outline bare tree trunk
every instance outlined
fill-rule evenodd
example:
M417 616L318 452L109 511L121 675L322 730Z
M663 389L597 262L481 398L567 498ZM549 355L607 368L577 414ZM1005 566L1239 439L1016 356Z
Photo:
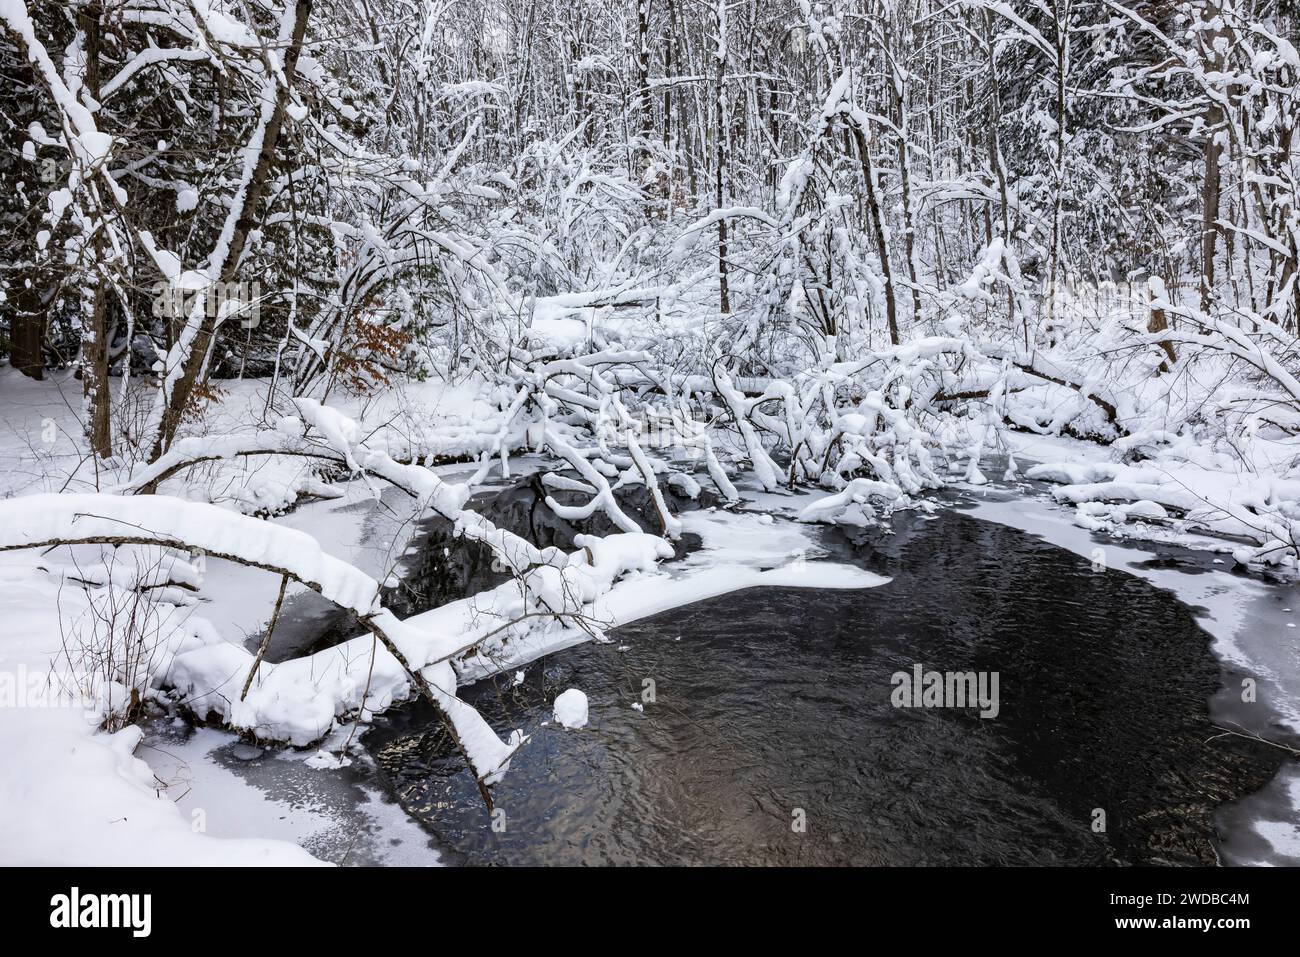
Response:
M1153 333L1164 332L1169 326L1165 311L1152 304L1146 331ZM1157 369L1157 375L1164 374L1172 370L1177 360L1173 344L1167 340L1161 340L1160 344L1166 355L1166 359L1162 360ZM1148 283L1148 296L1153 302L1156 296L1156 288Z
M716 65L716 115L717 122L715 208L721 209L726 207L726 187L725 180L729 157L729 136L725 71L728 53L727 36L726 0L717 0L715 11L715 25L717 30ZM726 314L731 312L728 267L728 230L726 217L720 217L718 223L718 265L720 312Z
M636 70L637 94L637 106L639 125L638 133L643 140L648 140L653 134L653 101L649 78L649 48L650 0L636 0L637 34L634 61ZM649 160L645 142L641 146L642 161Z
M633 169L648 198L646 214L652 218L660 214L659 203L665 200L668 192L666 180L661 170L652 182L647 180L652 161L650 142L653 136L654 98L650 85L649 68L650 0L635 0L637 25L636 48L634 52L634 62L637 88L636 109L638 121L638 142L635 151Z
M894 283L889 259L888 236L884 224L879 201L877 184L865 131L855 123L851 127L858 151L866 188L869 220L876 240L886 303L887 325L891 344L898 345L900 341Z
M83 289L83 325L81 338L83 398L87 415L86 432L88 443L93 453L104 459L113 456L110 422L111 392L108 385L108 352L106 312L107 303L105 250L100 229L96 231L91 251L96 261L87 265L87 275L92 278ZM100 96L100 64L102 3L90 2L78 13L79 27L84 36L85 70L84 81L87 92L97 101ZM104 216L104 210L97 210L99 216Z
M988 145L991 162L998 182L1002 239L1010 254L1010 230L1008 189L1006 168L1001 151L998 133L998 126L1001 115L1000 94L1000 82L997 73L990 13L986 8L983 12L984 39L987 56L988 77L990 88L990 114L988 120ZM1015 290L1007 288L1008 327L1014 329L1016 315ZM1028 322L1026 316L1023 335L1026 348L1028 348Z
M674 0L667 0L666 29L666 40L664 48L664 68L665 80L662 105L663 113L664 140L670 150L673 146L672 135L673 83L674 71L678 64L676 29L676 16Z
M1056 339L1055 320L1056 303L1061 270L1063 200L1065 169L1066 123L1066 87L1070 64L1069 22L1070 12L1070 0L1055 0L1052 11L1055 24L1056 86L1056 108L1054 195L1052 222L1052 242L1047 295L1047 317L1046 330L1049 346L1055 346Z
M10 336L9 349L11 365L25 375L37 380L44 379L43 347L45 322L45 306L36 280L39 270L33 265L28 278L22 278L17 282L10 312Z
M914 321L919 321L922 312L915 250L916 231L911 199L910 152L910 128L908 115L907 92L909 80L899 68L895 58L899 52L893 41L892 31L886 23L885 34L890 62L890 83L895 109L898 140L898 157L904 232L904 241L906 265L910 286Z
M1218 215L1221 200L1220 145L1218 137L1225 118L1221 105L1212 98L1206 110L1206 140L1204 152L1204 180L1202 193L1201 276L1201 311L1208 313L1212 303L1215 280L1215 261L1217 253ZM1203 51L1207 57L1207 70L1216 71L1222 69L1222 57L1214 48L1214 40L1221 35L1221 31L1214 31ZM1216 15L1220 12L1216 6L1207 13Z

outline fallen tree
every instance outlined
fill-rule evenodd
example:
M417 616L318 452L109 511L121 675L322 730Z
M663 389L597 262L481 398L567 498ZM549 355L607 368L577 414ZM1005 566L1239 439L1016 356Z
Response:
M407 655L421 643L380 601L380 583L353 566L323 552L316 540L304 533L208 505L162 496L141 498L100 495L38 495L0 503L0 551L93 545L152 545L205 555L266 571L303 585L356 615L357 620L382 645L392 662L377 655L373 666L381 672L395 664L413 688L429 700L471 768L486 801L491 804L487 786L502 777L521 738L503 743L474 709L455 698L455 677L449 666L434 667L431 675L424 674L424 661L414 665ZM257 734L259 701L255 698L231 705L227 713L233 727ZM438 642L449 647L456 639L452 635ZM289 742L303 746L313 742L299 738ZM364 694L356 708L365 708ZM260 663L253 659L248 674ZM232 652L244 652L236 646L228 645ZM199 697L211 696L207 689Z

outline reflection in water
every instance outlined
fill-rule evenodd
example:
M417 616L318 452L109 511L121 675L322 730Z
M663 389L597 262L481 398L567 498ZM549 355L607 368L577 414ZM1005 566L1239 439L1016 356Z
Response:
M1221 679L1207 636L1173 597L1121 572L1094 573L1086 560L1005 527L945 512L937 519L897 516L894 536L868 535L855 558L894 582L865 592L767 589L734 593L619 628L613 644L579 646L529 666L522 685L505 675L462 690L497 729L521 728L532 737L494 793L506 827L494 832L471 780L428 710L416 703L381 717L364 739L403 805L464 863L630 863L917 864L1214 863L1214 807L1264 786L1282 760L1281 752L1236 738L1215 737L1206 708ZM1001 713L982 721L974 710L897 710L890 705L890 675L918 664L941 671L997 671ZM590 699L591 724L577 732L549 724L551 700L568 686L583 689ZM636 711L649 678L656 698ZM1095 832L1096 808L1105 812L1105 831Z

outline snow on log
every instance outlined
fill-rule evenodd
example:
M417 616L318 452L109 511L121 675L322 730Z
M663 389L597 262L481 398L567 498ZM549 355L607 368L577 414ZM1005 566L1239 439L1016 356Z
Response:
M872 497L893 502L902 496L900 489L895 485L863 478L855 478L842 491L811 503L801 510L798 519L804 522L834 522L849 508L854 505L866 505Z

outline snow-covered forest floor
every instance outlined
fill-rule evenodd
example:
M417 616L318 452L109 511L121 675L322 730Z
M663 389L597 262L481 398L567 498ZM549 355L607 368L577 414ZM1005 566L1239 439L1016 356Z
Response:
M747 589L883 596L890 580L828 547L949 509L1016 528L1085 557L1096 575L1132 575L1177 595L1211 636L1223 687L1205 702L1200 644L1185 648L1193 715L1161 721L1226 735L1224 780L1255 782L1261 748L1283 768L1237 817L1260 839L1239 863L1293 862L1300 853L1300 644L1294 632L1300 537L1300 27L1292 5L1271 0L961 0L577 3L395 0L0 0L0 854L4 863L346 863L438 860L439 848L358 769L368 727L403 708L426 707L489 819L529 735L477 706L473 688L591 643L618 645L616 628ZM1241 796L1206 771L1167 845L1154 839L1138 860L1216 860L1203 806ZM556 698L553 721L579 734L591 715L581 688ZM1121 857L1101 840L1073 853Z

